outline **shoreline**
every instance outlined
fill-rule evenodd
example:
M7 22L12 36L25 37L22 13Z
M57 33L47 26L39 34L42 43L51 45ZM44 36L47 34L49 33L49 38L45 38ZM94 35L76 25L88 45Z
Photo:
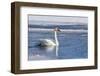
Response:
M63 32L86 32L87 34L88 30L82 30L84 29L79 30L75 29L76 30L70 29L65 29L67 30L63 29L60 29L62 33ZM35 28L28 28L28 31L54 31L54 29L47 29Z

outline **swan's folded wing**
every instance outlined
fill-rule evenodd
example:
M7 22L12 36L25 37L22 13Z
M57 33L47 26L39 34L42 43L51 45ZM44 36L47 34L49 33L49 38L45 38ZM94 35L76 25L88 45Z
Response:
M40 41L41 45L46 46L52 46L56 45L54 41L49 39L40 39Z

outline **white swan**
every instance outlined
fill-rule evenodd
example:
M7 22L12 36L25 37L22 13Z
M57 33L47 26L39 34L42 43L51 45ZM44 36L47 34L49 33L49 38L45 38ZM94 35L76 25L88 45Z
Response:
M60 31L58 28L55 28L54 31L54 36L55 40L47 39L40 39L40 44L38 45L43 46L48 46L46 47L51 46L59 46L59 42L57 36L57 32Z

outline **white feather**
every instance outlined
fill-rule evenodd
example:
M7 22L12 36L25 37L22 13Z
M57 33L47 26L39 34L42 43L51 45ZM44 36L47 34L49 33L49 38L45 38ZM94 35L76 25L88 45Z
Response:
M57 37L57 31L55 31L54 36L55 40L49 39L40 39L40 46L58 46L59 44Z

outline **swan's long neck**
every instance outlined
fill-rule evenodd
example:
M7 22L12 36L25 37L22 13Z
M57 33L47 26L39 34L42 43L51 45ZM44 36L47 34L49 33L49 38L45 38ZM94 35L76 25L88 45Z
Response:
M59 44L57 36L57 31L55 31L55 41L57 46L59 46Z

